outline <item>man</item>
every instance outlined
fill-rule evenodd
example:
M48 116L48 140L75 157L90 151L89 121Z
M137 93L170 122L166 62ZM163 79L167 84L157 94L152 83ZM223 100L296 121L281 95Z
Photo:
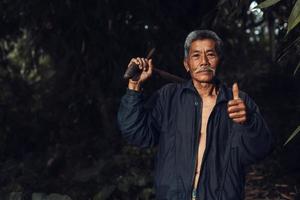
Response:
M141 90L141 84L150 78L153 70L152 60L141 58L133 58L129 64L136 63L143 71L137 81L129 80L127 92L122 98L118 116L119 126L122 134L130 143L143 147L158 146L155 175L156 200L189 200L193 199L214 200L234 200L243 199L244 195L245 173L245 167L250 164L265 157L271 149L271 135L259 111L257 106L247 94L239 91L237 84L233 85L232 89L226 87L216 79L215 73L222 59L222 42L215 32L207 30L198 30L192 32L187 36L184 47L185 54L184 63L185 68L191 76L191 80L184 83L166 85L156 93L155 104L151 110L145 110Z

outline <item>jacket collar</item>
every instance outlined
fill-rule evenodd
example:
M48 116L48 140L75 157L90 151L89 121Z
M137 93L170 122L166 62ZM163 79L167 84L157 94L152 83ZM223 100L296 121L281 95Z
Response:
M216 103L219 103L225 101L229 101L229 96L227 87L216 78L215 80L215 84L219 90ZM182 92L189 91L191 91L198 95L198 93L196 89L193 84L192 79L189 79L189 80L183 83Z

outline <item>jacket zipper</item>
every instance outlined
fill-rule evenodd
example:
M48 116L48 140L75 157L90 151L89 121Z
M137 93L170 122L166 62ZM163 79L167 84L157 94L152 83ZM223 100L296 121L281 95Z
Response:
M193 169L193 173L191 187L192 190L191 190L193 193L193 186L195 177L195 173L197 164L196 159L198 156L199 140L199 131L201 127L200 119L201 119L200 115L202 111L202 100L201 103L201 109L200 111L198 107L199 105L199 100L195 98L194 107L195 105L195 124L196 130L195 134L196 138L195 145L196 147L194 151L195 151L195 156L193 160L194 164Z
M202 124L202 123L199 122L202 117L201 118L197 115L200 115L202 112L202 108L203 104L201 101L201 109L199 113L198 111L197 113L198 109L196 109L196 122L197 126L196 139L196 154L194 158L194 164L193 175L191 187L193 192L193 187L195 176L195 172L197 164L196 159L198 157L199 139L199 134L200 128ZM200 177L202 173L203 169L203 164L207 156L207 146L206 146L201 164L200 171L200 175L198 181L198 185L200 181ZM207 124L207 134L208 132L208 127L210 120L211 117L214 112L217 105L217 101L211 112L208 119ZM199 104L197 100L196 99L195 103L196 108L198 104ZM208 133L206 139L206 145L209 137L208 135Z

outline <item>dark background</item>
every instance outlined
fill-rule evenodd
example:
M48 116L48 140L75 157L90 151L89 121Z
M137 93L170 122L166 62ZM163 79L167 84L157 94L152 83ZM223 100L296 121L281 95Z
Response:
M246 193L247 199L294 199L300 191L300 139L297 135L291 142L283 146L288 137L300 124L300 70L294 74L296 67L300 61L300 32L299 25L287 35L287 20L296 1L284 0L272 7L254 12L248 10L252 0L184 0L134 0L130 1L104 0L58 0L44 1L0 0L0 7L0 199L43 199L36 196L57 193L68 196L74 200L126 199L153 199L154 193L152 186L153 156L155 149L140 149L128 145L121 137L116 124L116 115L121 96L125 93L126 85L122 78L124 72L130 59L137 56L145 56L152 47L156 48L153 58L156 67L185 78L189 78L183 68L183 45L186 35L191 31L197 29L210 29L216 31L225 42L226 58L224 65L219 68L219 78L230 86L237 81L241 90L246 91L257 103L276 139L275 150L267 159L248 169ZM168 82L155 74L144 88L146 96ZM63 199L63 196L56 195L56 199Z

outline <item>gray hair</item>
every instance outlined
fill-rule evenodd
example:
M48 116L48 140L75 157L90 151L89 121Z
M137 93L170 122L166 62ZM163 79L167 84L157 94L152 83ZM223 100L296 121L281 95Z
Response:
M185 59L188 55L192 42L196 41L197 40L211 39L215 41L215 46L216 52L221 59L223 56L223 42L219 36L214 32L210 30L196 30L191 32L190 32L186 38L184 45L184 57Z

